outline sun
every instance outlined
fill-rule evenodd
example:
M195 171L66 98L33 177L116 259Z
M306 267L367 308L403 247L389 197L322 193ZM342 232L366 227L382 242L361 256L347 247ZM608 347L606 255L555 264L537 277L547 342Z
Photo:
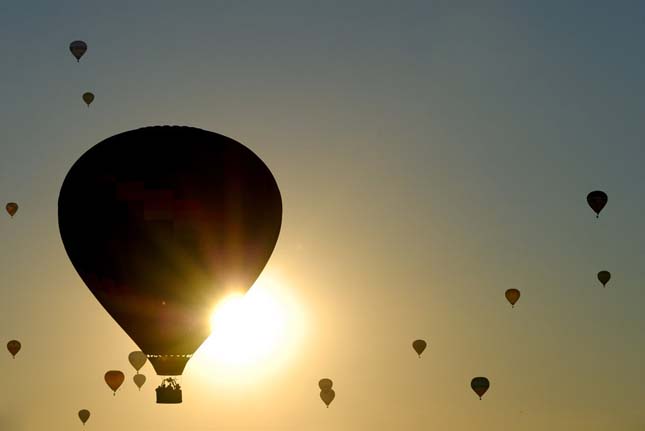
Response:
M219 381L225 380L238 382L270 373L292 355L304 334L303 314L295 302L290 290L274 278L263 277L245 294L235 294L225 298L216 307L211 318L212 334L198 350L194 359L199 359L200 374L207 374Z
M253 363L268 357L284 343L287 333L287 313L282 304L265 288L254 288L245 295L237 294L225 298L218 306L211 318L212 338L212 353L220 359L228 363L242 365Z

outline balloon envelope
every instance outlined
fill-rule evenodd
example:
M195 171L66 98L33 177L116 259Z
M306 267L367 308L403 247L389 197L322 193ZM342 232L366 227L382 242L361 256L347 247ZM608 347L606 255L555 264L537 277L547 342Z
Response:
M116 370L111 370L106 372L104 378L107 385L113 390L114 394L122 384L125 378L123 372Z
M133 380L135 384L139 389L139 391L144 384L145 384L146 380L146 376L142 374L136 374L133 376Z
M600 271L597 275L598 280L602 283L603 287L605 286L610 279L611 278L611 274L607 271Z
M517 301L519 300L520 296L520 291L517 289L511 288L513 289L510 289L506 290L505 295L506 298L511 305L514 306Z
M12 354L13 359L21 349L21 343L17 340L12 340L7 343L7 347L8 351Z
M485 377L474 377L471 382L471 387L475 393L481 398L486 393L490 386L489 380Z
M83 56L87 49L87 45L84 41L78 40L71 42L69 47L70 51L72 54L77 60L77 62L81 60L79 59Z
M320 397L322 400L326 405L328 407L330 403L334 400L335 396L335 391L332 389L327 389L329 390L324 390L320 392Z
M260 274L273 251L281 228L282 202L277 183L267 166L250 150L234 140L218 134L194 128L162 126L137 129L108 138L87 151L70 169L61 188L58 204L59 229L68 256L84 282L107 311L148 357L158 375L180 375L191 355L211 333L210 319L214 306L227 294L248 290Z
M134 351L129 354L128 359L130 363L135 369L138 372L145 364L147 360L146 356L143 352L139 351Z
M13 217L16 213L18 209L18 204L14 202L10 202L6 204L6 210L11 217Z
M606 193L602 191L591 191L587 196L587 200L588 204L593 210L596 214L597 218L598 218L600 211L604 208L608 201L608 197Z
M323 391L328 390L332 388L333 384L332 380L327 378L324 378L320 380L318 384L321 391Z
M425 340L417 339L419 340L415 340L412 344L413 348L420 358L422 352L426 349L427 345L427 344Z
M93 101L95 97L93 93L89 92L87 92L82 95L82 96L83 101L87 104L88 108Z
M78 412L78 414L79 418L84 425L90 417L90 413L88 410L84 409L83 409Z

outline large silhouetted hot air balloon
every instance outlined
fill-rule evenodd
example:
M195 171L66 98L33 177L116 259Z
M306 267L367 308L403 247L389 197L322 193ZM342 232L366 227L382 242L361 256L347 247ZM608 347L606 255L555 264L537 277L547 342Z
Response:
M104 374L104 379L107 384L113 391L115 396L117 390L122 384L124 382L125 376L123 372L116 370L110 370Z
M66 251L78 273L98 300L146 355L160 376L180 376L189 358L210 334L210 317L215 305L227 294L248 290L260 274L273 251L281 228L282 202L277 183L267 166L249 149L230 138L196 128L163 126L138 129L113 136L92 147L72 166L65 179L59 195L59 228Z
M324 378L320 380L318 384L321 391L323 391L328 390L332 388L333 384L332 380L328 378Z
M12 340L7 343L7 348L8 350L11 354L14 359L15 359L15 357L21 349L21 343L17 340Z
M605 287L609 280L610 280L611 276L610 272L606 271L600 271L597 275L598 280L602 283L603 287Z
M133 380L135 384L139 389L139 391L144 384L145 384L146 380L146 376L142 374L138 374L138 373L133 376Z
M512 288L507 290L506 289L505 296L506 298L513 308L515 304L519 299L520 297L520 292L518 289Z
M474 377L471 382L471 387L474 392L478 395L480 399L486 393L490 386L489 380L485 377Z
M420 339L413 341L412 345L414 350L418 354L419 358L424 350L426 349L427 345L426 341L421 339Z
M77 62L79 62L81 57L84 55L87 49L87 45L84 41L78 40L71 42L69 47L70 51L72 54L77 60Z
M93 101L95 97L93 93L89 92L85 92L82 96L83 101L84 101L89 108L90 105Z
M6 210L8 214L12 217L15 215L18 210L18 204L14 202L10 202L6 204Z
M90 412L88 410L84 409L83 409L78 412L78 416L81 421L83 424L84 425L88 420L90 416Z
M335 397L335 392L332 388L327 390L323 390L320 392L320 396L321 400L325 403L328 408L330 404L334 399Z
M146 356L143 352L139 351L135 351L133 352L132 352L128 355L128 359L130 363L135 369L138 375L139 370L144 366L147 360Z
M587 200L588 204L593 210L596 214L597 219L601 210L604 208L608 201L608 197L606 193L602 191L591 191L587 196Z

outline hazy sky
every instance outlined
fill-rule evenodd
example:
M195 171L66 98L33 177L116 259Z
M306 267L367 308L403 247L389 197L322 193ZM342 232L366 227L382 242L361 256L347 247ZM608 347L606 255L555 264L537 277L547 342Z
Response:
M0 16L0 151L0 201L20 203L16 217L1 216L0 342L19 339L24 347L16 359L1 351L0 429L10 431L82 429L75 412L85 407L93 413L85 429L150 431L261 430L311 431L410 430L632 431L645 429L645 357L643 187L645 88L645 3L638 1L245 1L4 2ZM133 128L162 124L194 126L228 135L250 147L272 169L283 195L284 213L281 238L259 282L270 280L278 297L295 310L278 348L266 361L222 370L216 356L200 349L189 364L182 380L184 403L178 406L155 405L154 388L160 381L149 364L142 369L149 381L138 393L126 355L137 347L96 301L72 267L59 238L56 201L65 174L83 152L107 137ZM605 189L610 201L598 220L585 202L587 192ZM128 379L115 398L102 380L108 369L125 370ZM337 396L328 410L319 398L318 379L332 377ZM481 402L469 387L471 377L488 376L492 387ZM78 64L69 52L68 44L79 38L90 47ZM518 287L523 295L514 310L504 299L505 289ZM415 337L428 339L427 351L418 359L410 346ZM604 290L595 278L599 270L610 270L613 278ZM89 109L80 98L85 90L97 95Z

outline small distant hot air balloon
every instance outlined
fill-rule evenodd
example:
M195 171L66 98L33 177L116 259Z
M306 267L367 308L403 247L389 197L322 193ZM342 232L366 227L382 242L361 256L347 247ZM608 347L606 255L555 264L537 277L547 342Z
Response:
M124 382L125 376L123 372L116 370L111 370L106 372L104 377L105 381L109 387L113 390L115 396L117 390L122 384Z
M79 40L77 40L70 43L69 48L72 54L77 60L77 62L79 62L81 57L83 56L87 49L87 44L83 41Z
M84 409L83 409L78 412L78 416L81 421L83 424L84 425L88 420L90 416L90 412L88 410Z
M597 275L598 280L602 283L602 284L604 288L609 280L610 280L611 276L610 272L606 271L600 271Z
M480 399L486 393L490 386L489 380L485 377L474 377L471 382L471 387L474 392L478 395Z
M587 200L588 204L593 210L596 214L597 219L601 210L604 208L608 201L608 197L606 193L602 191L591 191L587 196Z
M333 384L332 380L328 378L324 378L320 380L318 384L321 391L324 391L329 390L332 388Z
M14 202L10 202L6 204L6 210L11 217L13 217L16 213L18 210L18 204Z
M143 352L139 351L134 351L129 354L128 359L130 363L135 369L138 375L139 370L144 366L147 360L146 356Z
M413 348L420 358L422 352L426 349L427 345L426 341L421 339L417 339L419 340L415 340L412 344Z
M11 354L14 359L17 354L21 349L21 343L17 340L12 340L7 343L7 348L8 350Z
M330 403L334 400L335 396L335 392L332 388L327 390L322 390L320 393L320 397L327 407L328 408Z
M90 105L93 101L95 97L93 93L89 92L85 92L82 96L83 101L87 104L88 108Z
M138 387L139 391L144 384L145 384L146 380L146 376L142 374L138 374L138 373L133 376L133 380L135 384Z
M520 297L520 291L517 289L511 288L513 289L510 289L506 290L505 295L506 298L513 308L515 304L519 299Z

